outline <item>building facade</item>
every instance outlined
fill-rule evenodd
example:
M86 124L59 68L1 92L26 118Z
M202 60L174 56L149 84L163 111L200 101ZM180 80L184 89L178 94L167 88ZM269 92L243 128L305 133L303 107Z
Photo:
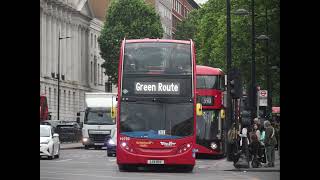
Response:
M40 57L40 93L46 95L48 102L49 109L52 119L57 119L58 99L58 77L60 69L60 101L59 112L61 120L75 120L77 112L84 110L84 93L96 91L104 92L107 78L104 74L104 70L101 66L104 61L100 56L97 39L103 26L103 22L95 17L91 7L87 0L40 0L40 42L41 46Z
M175 34L177 26L178 23L184 20L193 9L195 9L199 8L199 5L193 0L171 0L172 4L172 38L174 39Z

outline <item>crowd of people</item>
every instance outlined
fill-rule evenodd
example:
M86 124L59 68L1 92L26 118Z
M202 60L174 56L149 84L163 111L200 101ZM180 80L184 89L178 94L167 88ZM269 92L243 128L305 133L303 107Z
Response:
M232 155L233 153L233 160L235 164L238 162L240 157L244 157L246 163L252 162L251 163L252 168L264 167L275 167L275 152L277 149L280 157L280 121L274 118L270 121L266 119L259 118L255 118L252 125L247 125L243 124L242 126L236 127L236 123L233 124L228 133L228 138Z

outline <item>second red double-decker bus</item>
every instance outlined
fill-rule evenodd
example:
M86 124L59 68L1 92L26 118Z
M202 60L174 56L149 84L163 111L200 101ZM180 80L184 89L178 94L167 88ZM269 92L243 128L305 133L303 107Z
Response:
M40 95L40 122L46 120L48 120L48 110L47 97L44 95Z
M224 81L224 74L222 70L218 68L208 67L208 66L196 65L197 77L197 102L202 103L203 115L197 118L197 135L196 139L198 152L197 151L197 156L207 155L212 156L224 156L224 143L222 133L223 135L223 120L221 117L221 111L224 111L223 101Z
M121 50L119 62L118 87L117 143L116 151L117 157L117 163L120 171L127 170L131 170L140 165L146 166L150 165L155 166L171 166L180 167L186 171L192 171L195 164L196 114L196 99L195 92L196 88L195 59L195 51L193 41L154 39L141 39L139 40L123 40Z

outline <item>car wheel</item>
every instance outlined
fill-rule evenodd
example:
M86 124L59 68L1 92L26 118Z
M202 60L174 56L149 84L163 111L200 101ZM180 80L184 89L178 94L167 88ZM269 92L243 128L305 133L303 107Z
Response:
M50 160L54 159L55 155L54 157L54 146L52 150L50 157L49 155L48 158Z
M85 149L89 149L89 146L87 145L84 146Z

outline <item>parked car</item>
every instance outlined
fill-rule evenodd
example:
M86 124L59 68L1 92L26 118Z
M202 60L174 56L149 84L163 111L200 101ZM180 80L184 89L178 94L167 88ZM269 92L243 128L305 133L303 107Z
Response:
M81 128L79 124L75 122L71 122L64 121L66 122L62 122L56 126L56 132L59 133L60 141L63 142L78 142L80 141L82 137L82 133Z
M40 157L44 157L45 155L49 159L59 158L60 152L60 145L59 134L55 133L54 132L53 127L49 125L40 125Z

